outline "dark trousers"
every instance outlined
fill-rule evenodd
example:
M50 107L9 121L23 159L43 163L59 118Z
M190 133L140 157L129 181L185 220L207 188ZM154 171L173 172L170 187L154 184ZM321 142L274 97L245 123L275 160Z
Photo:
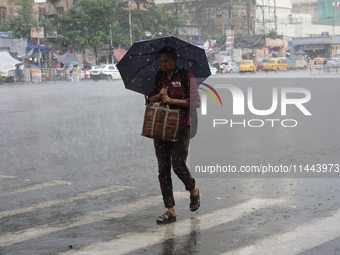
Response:
M190 138L190 127L188 127L183 130L179 132L178 141L174 143L168 142L163 141L155 139L154 144L156 155L158 162L158 177L160 184L162 194L165 207L167 208L175 206L171 176L171 165L173 168L174 172L183 183L185 185L185 189L189 191L195 188L195 181L192 177L186 165L186 161L187 157Z

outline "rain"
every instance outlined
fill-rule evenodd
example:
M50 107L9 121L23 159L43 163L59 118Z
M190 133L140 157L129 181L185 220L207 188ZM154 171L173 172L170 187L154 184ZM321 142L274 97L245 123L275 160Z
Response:
M337 1L319 0L211 0L76 0L21 0L0 2L0 255L40 254L194 255L265 254L291 255L340 254L340 205L338 200L340 169L339 99L340 47L340 5ZM176 125L167 119L171 110L178 113ZM149 108L155 109L149 125L146 116ZM176 53L158 53L165 47L169 47ZM196 127L197 131L193 138L190 131ZM175 138L165 138L172 131Z

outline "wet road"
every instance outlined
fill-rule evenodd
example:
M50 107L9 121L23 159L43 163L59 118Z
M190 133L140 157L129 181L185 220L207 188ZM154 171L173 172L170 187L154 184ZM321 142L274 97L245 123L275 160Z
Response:
M156 217L164 212L157 176L157 169L152 140L140 136L144 110L144 97L124 89L121 81L99 82L0 85L0 254L10 255L27 254L160 254L164 255L211 254L340 254L340 221L339 180L336 174L330 178L315 178L307 174L304 178L266 177L222 175L205 175L192 171L200 189L202 206L195 214L189 211L189 196L178 179L174 177L177 223L159 227L155 222ZM256 74L254 79L249 75L219 75L207 81L211 85L222 78L244 90L248 86L263 89L274 86L301 86L310 90L314 101L306 106L314 115L309 119L296 112L288 118L297 118L299 126L288 131L278 127L273 129L232 129L224 130L225 139L219 143L214 133L223 132L211 129L210 120L201 115L198 137L192 140L190 163L191 168L195 167L196 158L208 161L212 159L237 165L243 162L255 165L262 159L267 163L271 160L286 164L300 159L305 163L316 158L321 162L339 164L339 132L336 126L339 122L338 77L320 76L309 79L308 72L290 72L283 74ZM218 109L208 104L209 113L215 113L219 116ZM231 119L230 112L223 112L225 118ZM275 84L272 79L261 78L280 78ZM318 105L328 105L327 111ZM322 116L323 125L317 124ZM285 77L297 78L293 82ZM225 99L225 110L229 100Z

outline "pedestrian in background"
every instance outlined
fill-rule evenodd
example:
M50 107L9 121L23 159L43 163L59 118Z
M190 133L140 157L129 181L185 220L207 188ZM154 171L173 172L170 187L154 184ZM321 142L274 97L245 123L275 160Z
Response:
M87 79L88 79L90 75L90 70L89 72L88 67L85 67L84 70L84 78Z
M79 70L77 65L74 65L72 69L72 82L79 82L78 78L78 74L77 71Z
M80 73L80 69L78 65L76 66L77 68L76 67L77 77L77 83L79 83Z

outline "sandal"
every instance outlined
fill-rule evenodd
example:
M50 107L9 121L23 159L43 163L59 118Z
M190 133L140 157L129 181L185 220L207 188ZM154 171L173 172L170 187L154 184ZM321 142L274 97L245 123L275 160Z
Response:
M157 224L165 224L170 223L176 221L176 217L178 216L174 216L168 211L166 211L163 215L158 217L159 218L163 219L162 220L158 220L157 218Z
M200 200L199 189L198 191L198 195L194 196L190 196L190 211L192 211L193 212L198 210L200 206ZM194 207L197 206L196 208Z

